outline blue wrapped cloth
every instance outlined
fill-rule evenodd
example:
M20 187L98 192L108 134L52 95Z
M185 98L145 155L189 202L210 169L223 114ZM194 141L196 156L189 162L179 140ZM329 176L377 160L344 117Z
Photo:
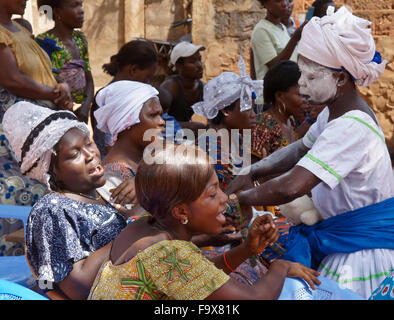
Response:
M46 38L45 39L35 38L36 41L40 46L48 55L51 60L52 58L53 53L57 51L62 50L62 48L58 46L57 45L56 41L54 39ZM52 71L53 73L58 74L60 73L60 70L56 68L53 68Z
M43 39L37 38L35 40L48 55L51 60L53 52L58 51L63 49L59 47L54 39L47 38Z
M279 258L301 263L310 268L317 269L322 259L329 254L338 253L350 253L366 249L374 249L378 248L387 249L394 249L394 198L390 198L382 202L332 217L316 224L309 226L303 224L291 227L285 241L283 239L278 242L283 244L286 250L286 254Z

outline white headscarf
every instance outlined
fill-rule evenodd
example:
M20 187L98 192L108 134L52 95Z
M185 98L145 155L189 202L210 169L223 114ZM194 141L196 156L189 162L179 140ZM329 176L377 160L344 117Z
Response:
M363 86L368 86L372 83L384 72L387 61L379 62L380 55L376 52L376 48L371 31L367 26L371 25L370 21L361 18L354 15L344 7L335 12L333 7L328 7L327 14L321 18L313 17L305 26L303 30L301 39L298 46L298 53L307 58L315 62L330 68L340 69L345 68L352 76L358 85Z
M152 86L144 83L132 81L117 81L100 90L96 97L96 102L100 108L93 113L97 121L97 128L106 133L110 133L112 137L111 146L115 143L120 133L129 127L140 122L139 116L145 102L153 98L158 96L159 92Z
M69 111L56 111L43 107L35 105L29 102L22 101L13 105L5 112L2 124L7 138L15 155L16 160L19 162L22 173L45 184L49 187L49 177L48 172L50 164L53 147L57 144L67 131L73 128L78 128L89 136L90 132L86 124L79 121L75 115Z
M256 98L263 93L264 85L264 80L252 80L247 73L245 63L242 57L240 55L238 66L239 64L240 76L232 72L224 72L217 77L209 81L204 87L203 101L195 104L192 107L195 113L209 119L213 119L218 115L219 111L230 105L237 100L240 99L240 108L241 112L248 110L252 108L252 97L254 92Z

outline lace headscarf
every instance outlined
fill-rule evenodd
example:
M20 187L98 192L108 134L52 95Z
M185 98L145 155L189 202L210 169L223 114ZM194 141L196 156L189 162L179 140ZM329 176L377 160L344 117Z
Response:
M330 68L348 71L356 83L361 86L368 86L372 83L384 72L387 61L381 61L381 57L376 48L370 28L366 28L372 23L354 15L344 7L342 7L334 13L334 7L328 7L327 11L327 15L321 18L313 17L304 27L298 49L299 54L317 63Z
M103 131L103 132L111 134L111 139L110 146L114 145L118 138L118 134L130 127L140 122L139 116L145 102L146 102L152 98L157 98L159 93L155 88L148 84L132 81L123 81L117 81L100 90L96 97L96 103L100 108L93 113L97 121L97 128Z
M85 123L80 122L72 112L68 111L55 111L44 107L38 106L26 101L22 101L13 105L5 112L2 124L6 136L9 141L15 157L19 163L22 174L46 184L49 188L49 177L48 172L50 165L53 148L60 140L66 132L73 128L77 128L88 135L90 135L89 129Z
M195 104L192 107L195 113L209 119L213 119L218 115L219 111L229 106L238 99L240 99L240 108L241 112L249 110L252 108L252 99L258 97L263 93L264 85L264 80L252 80L247 73L245 63L242 57L240 55L238 66L239 66L240 76L232 72L224 72L217 77L209 81L204 87L203 101Z

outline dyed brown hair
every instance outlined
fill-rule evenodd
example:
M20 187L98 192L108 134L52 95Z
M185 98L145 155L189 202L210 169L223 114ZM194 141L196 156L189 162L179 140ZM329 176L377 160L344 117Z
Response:
M158 153L156 159L160 160L153 164L149 164L143 160L140 162L135 179L136 194L139 204L156 218L162 219L170 215L173 208L177 205L185 203L189 204L198 199L203 192L214 172L214 168L209 162L208 156L204 151L193 145L188 146L180 145L171 145Z

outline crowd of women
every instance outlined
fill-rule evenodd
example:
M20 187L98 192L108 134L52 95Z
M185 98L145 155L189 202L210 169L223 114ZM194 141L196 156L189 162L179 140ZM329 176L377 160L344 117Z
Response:
M22 23L11 19L13 14L23 15L27 0L0 1L0 74L1 153L1 203L32 206L26 229L26 257L36 281L48 284L39 292L53 299L131 299L135 300L180 299L370 299L392 297L392 274L394 267L394 183L391 160L382 130L372 110L360 97L356 86L369 86L384 72L386 62L376 50L368 21L355 16L344 7L337 10L330 0L314 3L316 16L300 25L291 18L292 1L260 0L268 15L256 26L251 39L257 81L248 76L243 57L239 57L239 74L225 71L204 85L201 52L206 48L183 41L173 48L170 61L174 72L158 89L149 84L156 72L159 58L149 41L135 40L125 44L102 69L114 78L105 86L95 93L86 36L79 30L85 21L82 0L38 0L38 6L49 5L53 8L55 28L35 37ZM310 225L296 224L277 207L302 197L310 196L323 221ZM11 255L24 249L3 241L0 253ZM3 235L21 226L2 220L0 231ZM187 129L196 134L195 142L183 138ZM205 124L194 120L193 114L207 120Z

